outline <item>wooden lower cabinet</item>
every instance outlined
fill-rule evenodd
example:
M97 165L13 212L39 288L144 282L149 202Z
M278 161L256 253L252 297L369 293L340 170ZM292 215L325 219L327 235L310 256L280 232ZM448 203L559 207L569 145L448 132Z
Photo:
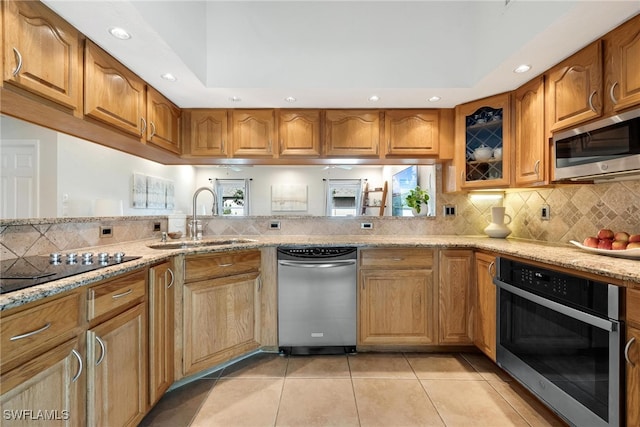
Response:
M84 403L85 381L83 358L80 339L76 337L35 358L21 366L1 376L2 390L0 405L2 409L2 425L7 427L36 425L57 426L83 426L85 419Z
M87 426L109 426L113 427L138 425L146 413L148 407L147 368L147 315L146 304L141 303L87 331L87 337L87 416Z
M496 311L497 307L496 300L496 288L492 281L495 274L495 266L496 256L482 253L475 253L475 259L476 282L475 305L474 344L493 361L496 362Z
M439 337L438 342L442 345L473 345L473 300L472 295L473 261L473 251L467 250L441 250L439 258Z
M174 381L174 292L175 276L169 261L150 268L149 273L149 404L154 405L166 391Z
M626 364L626 425L629 427L640 427L640 287L626 289L626 321L627 319L626 334L625 358ZM634 284L635 287L640 284Z

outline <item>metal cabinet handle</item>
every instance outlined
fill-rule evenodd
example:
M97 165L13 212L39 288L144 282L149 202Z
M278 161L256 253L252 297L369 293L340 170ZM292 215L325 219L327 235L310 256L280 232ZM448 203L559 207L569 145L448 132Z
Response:
M595 89L590 95L588 100L589 106L592 111L597 113L597 111L593 104L593 98L595 95L597 91Z
M617 80L616 82L613 83L610 89L610 93L609 93L611 101L612 101L614 105L618 103L617 99L615 97L614 91L616 87L618 84Z
M132 293L132 289L130 289L122 293L118 294L112 296L112 299L117 299L130 294Z
M257 277L258 283L258 292L261 292L262 286L262 277L260 276Z
M488 268L488 272L491 277L494 278L496 277L495 262L496 261L493 261L489 264ZM493 273L492 271L493 269Z
M391 153L391 142L389 138L388 142L388 146L387 153Z
M220 264L217 266L222 267L229 267L235 265L232 263L228 263L226 264Z
M151 136L150 134L149 139L153 138L155 136L156 132L156 128L154 122L150 121L149 123L151 128Z
M221 152L224 153L225 151L225 140L222 140L221 143Z
M106 354L106 350L104 342L96 335L95 338L96 340L99 344L101 348L101 354L99 358L96 362L95 366L99 366L102 362L103 361Z
M267 151L270 153L272 153L272 140L269 140L268 143L268 147Z
M14 341L29 337L35 335L44 331L51 327L51 322L47 322L44 326L36 330L32 331L19 335L14 336L10 338L10 341Z
M175 278L174 272L169 268L167 270L171 277L171 279L169 285L168 284L167 289L171 288L173 286Z
M540 176L539 170L540 166L540 160L536 160L535 164L534 165L534 171L537 177L539 178Z
M77 358L79 365L78 370L76 374L72 379L72 383L77 381L81 374L83 370L83 364L82 359L79 353L74 349L72 349L72 354Z
M394 260L393 261L403 261L406 259L402 257L397 257L392 259Z
M461 171L460 175L461 179L461 184L463 184L465 182L465 178L464 171Z
M631 365L631 366L635 366L635 363L632 362L629 357L629 350L631 346L635 340L635 337L632 337L627 343L625 346L624 353L625 361L626 359L627 363Z
M18 75L20 73L23 63L22 57L19 51L14 46L13 50L17 61L17 65L15 69L12 73L14 77Z
M141 132L141 136L145 136L144 135L146 131L147 125L146 121L142 116L141 118L142 129Z

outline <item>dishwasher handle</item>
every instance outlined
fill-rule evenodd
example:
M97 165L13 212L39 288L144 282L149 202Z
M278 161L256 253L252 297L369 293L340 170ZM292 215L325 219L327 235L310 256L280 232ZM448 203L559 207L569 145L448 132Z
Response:
M330 268L343 267L357 264L356 263L356 260L346 260L327 262L316 263L308 262L293 261L279 260L278 263L283 266L299 268Z

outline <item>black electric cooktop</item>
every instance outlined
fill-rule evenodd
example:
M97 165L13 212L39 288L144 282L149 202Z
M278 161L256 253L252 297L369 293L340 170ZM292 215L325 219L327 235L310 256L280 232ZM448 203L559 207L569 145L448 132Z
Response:
M55 254L48 256L36 256L19 258L0 261L0 295L68 277L106 267L119 264L140 258L140 256L126 256L122 253L116 253L112 255L101 253L96 256L90 252L80 255L72 253L67 255Z

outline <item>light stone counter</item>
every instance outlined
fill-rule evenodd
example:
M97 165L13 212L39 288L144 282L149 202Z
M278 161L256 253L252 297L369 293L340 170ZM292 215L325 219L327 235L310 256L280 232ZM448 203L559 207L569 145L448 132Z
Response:
M92 284L138 268L159 263L175 255L182 254L208 253L235 250L289 245L328 246L386 247L403 246L445 248L465 248L491 251L497 253L532 260L616 279L620 281L631 281L640 283L640 260L629 260L588 253L568 244L554 244L514 239L492 239L485 236L421 236L417 237L397 236L370 236L340 235L316 236L294 235L273 237L236 235L206 237L202 240L251 239L251 242L227 245L165 250L151 249L147 245L159 243L157 239L131 242L105 246L78 249L74 252L110 252L123 251L128 255L142 256L140 259L55 281L22 290L0 295L0 311L2 311L82 286Z

